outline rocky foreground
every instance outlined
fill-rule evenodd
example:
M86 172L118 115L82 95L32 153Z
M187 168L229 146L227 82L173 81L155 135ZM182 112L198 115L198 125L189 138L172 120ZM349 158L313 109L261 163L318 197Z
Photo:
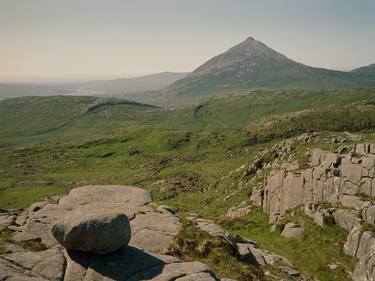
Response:
M33 204L27 211L18 216L2 216L1 225L15 231L12 238L18 241L37 241L49 248L43 251L35 252L28 251L11 243L5 245L12 253L0 255L0 280L64 280L68 281L81 280L175 280L183 281L190 280L219 280L207 265L197 262L184 262L175 257L163 254L182 226L177 216L165 210L156 210L150 205L151 201L150 193L140 188L124 186L87 186L73 189L69 195L60 199L57 203L46 201ZM130 228L126 228L127 220L120 215L124 213L130 222L131 232L130 242L126 241L130 236ZM121 248L115 251L116 245ZM103 231L103 225L108 228ZM60 240L59 244L54 235ZM96 233L102 234L95 237Z

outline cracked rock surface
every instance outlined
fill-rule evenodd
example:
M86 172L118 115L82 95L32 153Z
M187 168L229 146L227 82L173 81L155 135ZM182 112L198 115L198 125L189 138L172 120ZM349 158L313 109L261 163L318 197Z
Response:
M85 186L73 189L67 196L60 199L57 204L51 204L47 200L34 204L28 209L17 217L6 221L9 228L14 231L13 239L20 241L36 240L47 246L47 250L38 252L24 251L18 251L0 255L0 280L62 280L66 281L117 280L218 280L214 273L207 265L199 262L184 262L172 256L163 254L182 227L179 218L171 213L158 211L151 206L151 196L148 191L138 188L126 186ZM65 249L56 241L51 233L52 225L62 218L66 218L78 212L89 213L111 212L122 213L129 217L132 234L130 244L111 254L102 255Z

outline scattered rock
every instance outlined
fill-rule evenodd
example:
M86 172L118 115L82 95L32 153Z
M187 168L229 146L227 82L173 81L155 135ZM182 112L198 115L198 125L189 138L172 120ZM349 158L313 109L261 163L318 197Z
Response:
M256 248L254 244L248 243L236 243L239 255L242 260L250 264L252 264L256 266L262 266L266 265L266 261L264 257L264 253L260 250Z
M177 213L177 209L176 208L164 205L160 205L157 209L158 211L163 212L167 212L172 214L176 214Z
M301 236L302 236L303 232L304 232L304 228L301 226L297 224L293 223L287 223L284 228L282 232L281 231L281 236L283 236L287 238L297 238Z
M179 218L169 212L160 212L152 208L150 193L142 189L124 186L85 186L73 190L56 204L46 203L32 206L26 210L18 221L20 226L13 226L16 232L13 237L26 240L31 238L48 243L51 248L40 252L21 251L0 255L0 280L19 281L53 281L62 280L69 281L92 280L127 280L131 281L146 280L205 280L209 281L219 280L207 265L197 262L184 262L172 256L158 254L167 248L174 237L182 228ZM51 234L51 225L56 238L69 248L80 249L81 251L62 248ZM125 246L129 241L130 235L128 216L133 233L129 245Z
M241 217L245 216L250 213L250 209L247 205L246 207L246 202L242 202L239 206L235 207L231 207L228 211L227 213L227 217L232 218L232 219Z

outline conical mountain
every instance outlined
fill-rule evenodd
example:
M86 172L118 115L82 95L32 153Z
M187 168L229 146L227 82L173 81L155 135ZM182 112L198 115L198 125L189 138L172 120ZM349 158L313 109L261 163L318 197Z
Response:
M270 48L261 42L250 37L241 43L231 48L227 51L209 60L184 78L176 82L166 89L167 92L173 92L179 96L188 95L198 96L205 95L214 95L224 92L243 89L281 89L285 88L322 89L327 89L350 86L352 82L352 76L350 73L311 67L305 65L294 61L282 54Z

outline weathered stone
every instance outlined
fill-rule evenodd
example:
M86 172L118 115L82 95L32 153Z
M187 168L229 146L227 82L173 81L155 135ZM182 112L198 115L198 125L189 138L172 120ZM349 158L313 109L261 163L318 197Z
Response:
M349 195L342 195L339 197L339 201L343 206L351 208L356 208L354 209L360 210L367 206L368 204L367 202L362 200L360 197Z
M262 189L254 189L250 197L250 200L253 205L258 207L262 206L263 200L264 190Z
M51 280L43 277L43 276L39 274L24 268L9 261L8 261L0 256L0 280L15 281L49 281Z
M22 267L31 271L36 272L45 278L52 280L61 280L64 274L64 266L65 260L62 253L59 249L51 249L41 252L20 252L8 254L4 255L3 258L16 264L22 266Z
M135 231L130 243L138 248L130 246L123 247L112 253L104 255L65 249L62 254L60 246L41 252L18 252L0 256L0 280L17 281L29 280L33 281L60 280L68 281L125 280L198 280L217 280L214 273L204 264L196 262L183 262L177 258L167 255L156 254L165 250L182 227L178 217L168 212L159 212L150 206L150 193L138 188L118 186L91 186L76 189L60 200L58 204L45 204L39 208L34 208L27 211L26 216L14 237L33 238L39 241L47 241L53 246L58 242L52 237L52 241L47 237L53 223L60 222L59 218L65 218L67 230L77 231L72 225L87 225L84 231L88 231L99 224L86 223L93 218L102 220L106 216L117 218L129 215L131 219L131 227ZM112 235L112 241L124 236L117 230ZM215 233L228 238L228 234L223 230ZM96 240L95 247L100 247L101 241ZM214 223L212 222L208 229L215 229ZM108 243L108 239L100 235L100 238ZM84 238L92 237L91 232L89 236L83 233ZM86 239L82 239L81 244L87 243ZM73 241L79 241L75 237ZM220 227L216 225L216 230Z
M0 231L14 223L16 219L16 217L15 215L11 215L4 213L0 213Z
M358 251L357 249L356 256L359 258L368 254L370 254L375 253L375 233L370 231L365 231L361 236L359 242Z
M67 249L76 250L101 254L106 254L111 253L123 247L128 245L131 237L131 233L129 221L125 214L119 213L86 213L82 211L77 211L71 213L58 221L52 228L52 232L57 241Z
M172 214L176 214L177 213L177 209L173 207L164 205L160 205L162 206L158 206L157 210L161 212L167 212Z
M254 244L248 243L236 243L239 255L240 255L241 259L250 264L252 264L256 266L264 266L266 263L265 256L264 258L264 253L260 250L256 248L255 248Z
M357 254L358 249L361 237L363 233L362 229L358 227L353 229L352 229L347 238L347 240L344 246L344 252L349 255L354 256L358 255Z
M334 212L335 223L349 231L356 227L360 227L361 225L360 212L356 210L344 209L339 209Z
M363 219L366 223L375 224L375 205L373 205L363 209L362 212L362 217Z
M232 218L232 219L241 217L245 216L250 213L250 208L246 206L244 207L232 207L228 210L227 215L227 217Z
M287 238L297 238L301 236L302 236L303 232L304 232L304 228L301 226L297 224L293 223L287 223L284 228L282 232L281 231L281 236L283 236Z
M361 257L355 267L352 277L354 281L371 281L375 280L375 253L370 253Z
M172 241L174 236L183 228L177 217L169 213L147 212L143 214L138 214L130 223L132 231L132 237L131 241L129 245L139 248L146 249L151 252L156 253L163 253L168 247Z
M349 181L356 185L360 185L360 183L362 176L362 172L363 168L358 165L352 164L345 164L341 166L342 176L343 177L347 178Z

